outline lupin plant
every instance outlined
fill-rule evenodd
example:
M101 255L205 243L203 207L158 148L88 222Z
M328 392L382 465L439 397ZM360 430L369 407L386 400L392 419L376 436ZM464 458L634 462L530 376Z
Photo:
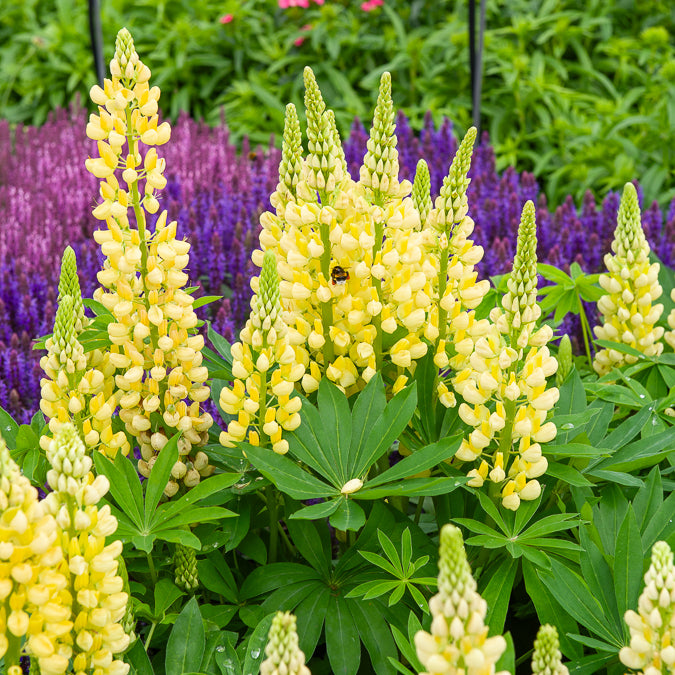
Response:
M169 141L170 127L167 121L159 124L157 112L160 93L158 87L149 87L150 69L140 61L129 32L124 28L117 35L115 54L110 64L112 79L106 79L103 87L93 86L90 97L99 107L87 126L87 135L98 142L99 157L86 160L88 170L101 179L100 192L102 200L93 211L94 217L106 223L106 228L95 232L94 236L106 258L103 270L97 275L101 287L93 294L115 317L108 325L108 334L112 344L111 362L117 369L115 381L119 394L120 416L129 432L138 440L143 458L138 469L147 476L159 452L171 436L180 431L179 448L180 456L164 493L170 497L178 492L181 480L185 489L193 487L213 469L198 448L206 442L212 419L210 413L200 411L200 404L209 397L208 374L202 363L203 336L194 333L197 323L192 296L184 290L189 278L184 270L189 262L190 243L176 239L176 222L167 222L167 211L161 211L151 231L146 214L156 214L160 207L155 192L166 185L164 158L159 158L155 147Z
M240 335L240 341L232 346L234 384L231 388L226 387L221 390L219 402L225 412L236 417L220 435L220 443L227 447L238 441L246 440L253 445L271 446L275 453L284 454L288 451L288 441L282 437L283 431L293 431L300 423L299 410L301 406L301 398L292 396L295 384L305 375L305 368L299 360L299 349L290 345L288 328L283 320L276 260L273 252L269 249L264 255L260 277L252 281L255 293L251 301L251 315Z
M260 668L261 675L310 675L310 670L305 664L305 657L298 645L298 637L296 629L296 617L289 612L277 612L270 627L268 641L265 651L267 658L261 663Z
M638 611L628 610L624 618L630 632L630 645L622 648L618 654L622 663L629 668L645 675L655 675L675 672L675 567L673 563L673 553L666 541L659 541L652 547L651 564L644 577L644 589L638 601Z
M106 539L117 530L117 520L107 504L101 508L97 505L109 490L109 482L105 476L93 477L92 459L86 455L84 444L74 426L68 423L62 425L51 441L46 455L52 467L46 476L52 490L44 500L46 509L56 520L63 557L55 569L65 580L59 595L63 604L60 621L66 630L56 632L51 641L42 640L29 645L32 652L42 659L58 656L64 667L60 670L45 670L40 659L41 673L66 673L71 658L74 673L99 672L103 675L126 675L130 666L114 656L127 649L129 638L120 624L126 613L128 595L123 591L124 581L118 574L118 558L122 552L122 543L117 539L106 545Z
M495 665L507 647L504 636L499 635L488 637L489 628L485 623L488 605L478 592L466 555L461 531L452 524L445 524L441 530L438 584L438 593L429 600L429 607L432 617L430 633L420 629L414 638L418 658L426 670L421 675L508 675L508 671L496 672Z
M289 343L303 350L298 360L307 367L301 383L305 392L315 391L324 375L348 393L362 388L382 365L385 352L401 370L426 353L427 345L420 339L431 300L431 280L437 274L432 265L424 262L419 216L409 196L412 185L407 181L399 182L390 75L383 74L371 134L358 183L352 180L346 170L342 148L332 114L327 110L311 69L305 69L308 155L303 159L299 123L293 105L287 107L279 185L270 200L277 214L267 212L262 215L261 249L253 253L253 263L262 267L264 250L273 250L277 257L282 302L288 313ZM403 386L406 377L399 378L395 390Z
M38 493L12 459L4 440L0 439L0 602L0 657L4 660L5 672L11 675L21 675L19 660L24 648L37 659L43 674L65 672L65 666L61 657L53 647L61 631L70 631L69 612L63 592L67 584L66 577L55 568L63 558L57 524L53 516L45 508L45 503L38 500Z
M431 191L430 174L428 166L424 159L420 159L417 164L411 195L413 200L414 205L420 216L420 222L422 227L426 225L427 218L433 207L431 196Z
M675 351L675 308L673 308L669 314L667 319L668 325L672 330L666 332L664 338L671 348ZM675 288L671 292L671 298L675 303Z
M532 659L532 675L569 675L568 668L562 663L557 630L554 626L547 624L540 627L534 645L534 649Z
M540 445L556 437L555 423L546 421L548 413L558 399L558 388L547 388L547 378L555 374L558 364L546 346L552 337L552 330L547 324L537 328L541 312L536 300L537 292L536 226L534 204L528 201L523 210L518 236L517 251L502 306L492 310L490 318L468 323L455 337L456 355L449 361L456 373L452 381L454 388L464 399L459 408L460 418L474 429L462 442L454 458L471 466L478 460L479 466L468 470L471 487L481 487L486 479L499 488L503 506L515 511L522 501L538 498L542 488L536 479L546 471L547 463Z
M119 450L126 456L129 452L129 444L124 431L113 432L113 416L117 407L114 377L115 367L111 364L109 352L96 349L86 352L79 338L87 324L78 280L75 254L71 247L67 247L63 255L58 291L58 303L53 334L45 343L47 354L41 358L40 364L46 376L41 382L41 410L49 419L48 434L43 434L40 440L42 450L47 450L53 436L63 424L72 420L89 451L100 451L112 458Z
M632 183L627 183L624 188L618 213L611 253L606 254L604 260L608 273L600 275L599 282L606 293L597 303L603 323L594 329L597 338L626 345L649 356L658 356L663 350L661 339L665 328L656 325L663 311L663 304L654 304L663 292L658 280L660 265L649 261L650 247L643 232L637 193ZM609 348L604 348L597 352L593 364L595 371L601 375L610 371L613 367L635 362L637 357Z

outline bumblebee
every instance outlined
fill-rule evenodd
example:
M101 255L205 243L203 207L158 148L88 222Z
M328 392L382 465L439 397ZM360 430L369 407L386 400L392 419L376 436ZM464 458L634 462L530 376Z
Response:
M350 277L348 272L342 267L336 264L331 271L331 277L333 285L341 285L345 284Z

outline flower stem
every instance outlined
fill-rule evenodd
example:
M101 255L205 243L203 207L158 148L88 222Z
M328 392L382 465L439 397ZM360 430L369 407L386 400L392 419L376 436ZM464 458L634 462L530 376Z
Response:
M333 298L331 297L329 301L321 304L323 330L324 344L323 348L324 364L325 369L334 359L334 348L330 334L330 328L333 324ZM321 270L325 280L329 284L330 277L331 247L329 225L325 223L320 223L320 234L323 246L323 253L321 257Z
M586 313L583 304L583 300L579 297L579 306L580 310L579 313L581 321L582 331L586 353L588 359L589 365L592 364L593 359L592 358L589 340L590 332L590 327Z
M372 323L376 330L375 340L373 345L376 359L376 370L380 371L382 362L382 330L381 325L382 317L380 311L373 319ZM384 223L380 221L375 224L375 240L372 251L373 264L376 264L377 254L381 252L383 240ZM380 278L373 277L373 284L377 294L377 298L378 302L382 303L382 282Z
M276 562L277 554L279 530L277 502L274 486L270 485L265 488L266 499L269 518L270 542L269 548L268 563L272 563Z
M146 552L146 557L153 587L157 584L157 575L153 559L151 554Z

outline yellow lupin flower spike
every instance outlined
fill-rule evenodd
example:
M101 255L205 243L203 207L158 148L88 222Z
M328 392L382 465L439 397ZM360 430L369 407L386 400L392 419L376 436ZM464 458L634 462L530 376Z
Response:
M64 423L51 442L47 454L52 467L46 476L52 491L44 500L45 507L55 518L59 529L60 541L64 557L56 570L67 580L60 596L67 602L67 611L60 620L65 630L57 632L50 646L43 640L29 643L31 651L47 659L50 648L56 654L72 659L74 672L79 673L95 670L103 675L126 675L130 666L113 657L127 649L129 638L121 624L126 612L128 596L123 590L124 582L118 574L118 559L122 552L122 544L118 539L106 546L105 540L117 530L117 521L107 504L100 509L97 504L109 490L109 482L105 476L94 477L91 471L92 461L85 453L85 447L73 425ZM47 672L41 663L41 672Z
M116 318L107 328L113 346L110 361L118 371L115 377L121 418L128 432L138 439L143 457L138 469L147 476L160 450L177 431L183 432L179 441L180 462L164 492L170 498L180 490L179 479L186 490L214 471L199 448L206 442L213 418L199 407L209 396L208 371L202 364L203 337L194 333L198 320L193 308L194 299L183 290L188 281L189 243L176 238L176 222L167 223L166 210L159 214L152 232L147 226L146 213L155 214L160 206L154 192L165 187L165 161L152 146L141 161L140 144L151 146L161 145L170 139L170 125L158 122L159 87L149 87L150 71L139 59L128 31L123 28L118 35L115 54L110 66L112 77L103 87L92 87L91 97L99 106L99 115L92 115L87 130L88 136L98 141L99 158L87 160L87 169L103 180L99 189L103 200L94 210L94 216L106 222L106 229L95 232L94 236L106 258L103 270L97 275L101 287L93 294Z
M438 584L438 592L429 602L432 619L430 634L422 630L417 632L414 639L418 658L426 670L420 675L495 675L495 664L506 649L506 642L503 635L488 637L488 627L485 623L487 604L477 591L477 587L468 562L460 530L452 524L445 524L441 530ZM508 675L507 671L500 671L497 675Z
M68 611L62 605L60 592L66 585L66 579L54 569L62 557L55 519L46 510L44 504L38 501L38 493L12 459L4 441L0 437L0 603L0 658L4 659L5 667L18 666L23 638L28 639L28 652L34 655L31 645L46 644L50 659L39 663L45 673L55 666L58 673L65 673L69 661L55 653L53 647L55 618L47 619L46 615L57 617Z
M260 669L261 675L311 675L309 668L305 664L305 655L299 648L296 627L296 617L289 612L277 612L270 628L268 641L265 651L267 657L261 664Z
M276 256L280 282L280 293L288 313L288 341L297 351L297 361L306 368L300 384L307 393L316 390L322 377L327 377L348 394L363 387L377 371L386 356L403 372L428 349L421 337L431 302L431 280L438 272L424 258L419 216L409 195L411 188L409 181L399 181L390 75L383 75L361 181L355 183L348 174L333 115L327 109L310 68L305 70L307 119L308 156L302 160L299 127L294 107L287 107L279 185L271 200L277 214L264 213L261 218L260 250L253 252L253 262L261 268L265 251L272 250ZM382 335L394 333L400 326L407 330L385 355ZM401 372L398 387L403 385L407 376Z
M659 541L652 547L651 564L644 577L645 587L638 601L638 611L628 610L624 618L630 632L630 645L622 648L619 653L619 659L628 668L649 675L665 672L675 672L675 567L673 563L673 553L666 541Z
M40 446L46 451L52 435L57 432L61 425L72 418L85 445L92 451L100 451L113 458L119 450L126 456L131 448L123 431L113 432L112 417L117 407L114 389L114 367L110 361L110 355L97 349L85 353L78 337L88 322L85 316L77 275L75 253L68 246L63 256L59 286L59 300L53 334L46 342L47 355L41 358L40 364L46 376L41 381L41 410L49 419L48 433L40 438Z
M558 635L557 630L553 625L545 624L540 627L534 645L534 649L532 659L532 675L569 675L569 670L562 662L562 656L560 652Z
M660 355L664 345L660 342L664 328L656 325L663 311L663 304L653 304L663 293L658 280L660 264L649 262L650 248L642 228L637 193L633 184L627 183L624 189L619 209L612 247L613 254L609 253L603 258L609 274L600 275L599 283L606 293L596 304L603 316L603 325L595 327L594 331L597 338L627 345L649 356ZM601 349L595 356L593 367L601 375L625 363L634 363L637 358L614 349Z
M300 425L301 397L291 397L295 383L303 377L305 370L298 353L289 342L288 329L282 317L276 259L273 251L266 251L260 276L252 283L256 292L251 301L251 315L240 335L240 341L232 346L234 385L221 390L219 402L224 412L237 416L220 435L220 443L227 447L238 441L246 440L253 445L265 445L269 441L275 453L284 454L288 451L288 441L282 437L284 431L292 431Z
M462 420L474 429L462 442L455 456L461 462L480 462L480 466L471 468L468 472L470 487L481 487L486 480L500 486L503 507L516 511L522 500L537 499L542 488L536 479L544 473L548 465L540 444L552 440L557 434L555 424L546 420L548 412L558 400L558 388L547 388L547 379L556 373L558 364L546 345L552 337L552 330L547 324L536 330L536 325L541 313L536 303L537 287L536 229L534 204L528 201L523 210L518 236L517 251L502 308L493 309L488 320L472 321L469 315L455 339L457 354L449 362L456 372L452 381L456 391L464 400L458 411Z
M675 351L675 308L673 308L669 314L667 321L669 326L672 330L665 333L665 341L669 344L671 348ZM675 288L671 292L671 298L675 303Z

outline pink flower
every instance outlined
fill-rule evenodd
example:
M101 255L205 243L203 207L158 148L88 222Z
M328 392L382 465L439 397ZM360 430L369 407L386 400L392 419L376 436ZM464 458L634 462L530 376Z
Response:
M383 5L383 0L367 0L361 4L361 9L364 11L369 12L373 10L377 7Z
M221 24L227 24L233 21L234 17L232 14L228 14L221 16L219 20Z
M280 8L285 9L292 7L300 7L305 9L309 7L310 0L278 0L278 5Z
M298 47L302 45L306 38L305 36L301 36L295 39L294 41L294 45ZM306 32L310 30L311 30L312 26L311 24L305 24L305 25L301 27L301 31Z

